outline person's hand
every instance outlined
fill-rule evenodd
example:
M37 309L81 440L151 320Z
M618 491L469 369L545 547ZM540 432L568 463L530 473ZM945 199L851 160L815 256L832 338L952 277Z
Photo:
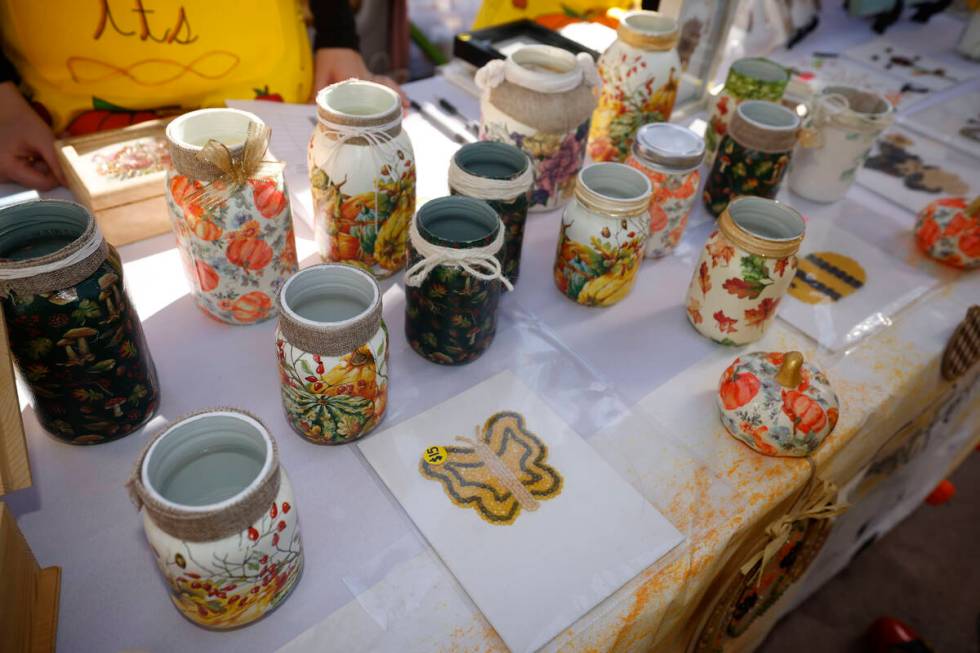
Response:
M49 190L66 182L55 154L53 134L48 126L26 101L12 82L0 83L0 182L12 182L38 190Z
M402 99L403 105L407 106L407 97L395 81L385 76L371 74L359 52L352 49L346 48L321 48L315 51L313 97L315 98L317 92L325 86L351 78L355 78L373 81L386 85L396 91Z

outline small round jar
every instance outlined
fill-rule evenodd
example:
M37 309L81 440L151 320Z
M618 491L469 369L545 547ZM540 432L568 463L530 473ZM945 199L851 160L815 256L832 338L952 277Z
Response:
M809 200L820 202L833 202L842 198L855 180L856 175L877 138L894 120L893 106L882 95L846 86L830 86L823 89L812 101L795 150L788 175L789 188L795 193Z
M472 251L483 251L501 264L503 240L497 236L503 231L503 224L495 211L483 201L459 196L432 199L420 209L415 218L415 228L419 242L410 240L409 272L406 278L406 310L405 333L410 346L422 357L432 362L447 365L465 364L479 358L490 346L496 333L498 305L502 283L499 278L480 278L436 250L430 259L418 251L420 247L450 250L449 256L465 256ZM415 271L422 277L420 281L412 280ZM466 266L474 270L474 265L467 261ZM497 252L491 251L497 242Z
M294 494L284 469L280 465L275 441L262 422L246 412L234 409L211 409L184 417L162 429L140 454L127 487L133 502L142 512L144 531L159 568L170 590L170 599L181 615L196 624L210 629L227 630L250 624L276 608L287 598L301 576L304 558Z
M76 203L54 200L40 200L16 204L0 209L0 298L13 356L32 395L35 412L42 427L59 439L71 444L86 445L112 441L134 432L153 416L159 403L159 387L155 367L145 340L140 319L124 289L123 267L117 251L105 241L89 211Z
M215 141L228 156L233 169L242 164L250 134L265 125L253 114L235 109L203 109L185 114L168 123L166 132L173 164L167 175L166 198L179 253L196 303L209 317L233 325L253 324L275 316L274 299L282 283L298 266L290 206L282 164L262 163L238 186L228 179L227 172L202 158L202 152L210 141ZM255 155L257 165L267 157L267 134ZM208 192L220 190L213 198Z
M724 426L734 437L760 453L772 456L802 457L810 455L835 428L839 415L839 401L826 376L817 368L804 360L800 352L753 352L739 356L724 372L719 382L717 401Z
M791 207L772 200L752 197L741 197L732 201L718 220L718 230L710 234L695 269L686 300L688 319L697 331L720 344L739 345L753 342L762 337L774 318L778 306L795 275L798 266L796 254L804 237L805 225L802 216Z
M779 103L791 78L788 69L766 58L754 57L746 57L736 61L730 66L724 87L712 103L709 121L705 130L706 160L711 164L722 140L728 131L728 126L738 105L747 100L761 100Z
M484 141L463 145L455 154L450 163L449 174L449 188L451 193L485 201L497 212L503 223L506 231L503 253L504 274L513 285L518 278L530 189L533 183L533 169L526 154L514 146L504 143Z
M590 128L588 151L593 161L624 161L630 153L636 131L644 124L669 121L675 102L682 70L676 49L679 33L676 19L651 11L637 11L629 13L620 21L615 42L603 53L598 62L598 69L602 82L602 90L597 107L593 114Z
M686 227L688 218L698 193L700 181L700 165L704 156L704 141L688 128L668 123L656 123L643 126L638 130L632 153L625 163L643 172L651 182L652 194L649 209L650 220L649 235L645 249L646 257L658 258L669 254L680 240Z
M413 148L408 135L402 128L402 108L399 94L384 85L364 80L350 79L321 89L316 97L318 121L311 138L307 158L313 201L315 239L323 262L350 264L369 271L378 279L390 277L405 265L408 225L415 211L416 191L416 173Z
M276 337L283 407L288 423L299 435L316 444L340 444L353 441L369 433L383 418L386 409L388 392L388 343L387 330L383 321L381 291L371 274L356 267L337 264L321 264L298 271L286 281L278 299L280 316Z
M556 286L564 295L582 305L608 307L624 299L631 290L643 258L649 226L648 210L652 189L649 179L636 169L619 163L597 163L584 168L578 178L575 200L563 213L554 270Z
M933 201L919 213L914 231L917 245L921 251L930 257L944 264L963 269L972 269L980 267L980 196L968 204L966 197L951 197Z
M745 195L774 198L787 169L800 127L800 119L793 111L772 102L754 100L741 103L737 108L707 178L703 193L705 204L711 214L717 217L734 197Z

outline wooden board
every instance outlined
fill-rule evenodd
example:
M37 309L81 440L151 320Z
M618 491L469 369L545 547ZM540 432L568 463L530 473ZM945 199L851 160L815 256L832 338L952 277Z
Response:
M28 460L25 433L22 420L6 326L2 312L0 312L0 496L31 485L32 481Z

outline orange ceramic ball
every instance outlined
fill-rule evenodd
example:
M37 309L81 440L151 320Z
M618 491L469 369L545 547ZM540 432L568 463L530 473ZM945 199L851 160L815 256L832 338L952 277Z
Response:
M930 257L945 264L960 268L969 269L980 267L980 197L968 204L967 199L963 197L951 197L933 201L920 212L915 229L915 236L918 247Z

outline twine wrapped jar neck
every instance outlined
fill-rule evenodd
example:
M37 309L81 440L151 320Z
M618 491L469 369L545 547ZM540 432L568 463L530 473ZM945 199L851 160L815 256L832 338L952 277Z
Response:
M815 98L811 107L812 115L810 128L820 128L826 126L832 126L865 133L878 133L887 128L894 121L894 109L890 102L878 94L847 86L831 86L826 88Z
M654 123L641 126L638 130L632 151L635 157L649 167L672 173L680 173L692 170L699 167L705 156L705 145L703 139L686 127L670 123Z
M459 149L450 161L448 180L450 189L462 195L482 200L496 200L510 202L520 196L529 192L533 183L533 168L527 155L513 145L489 141L466 144Z
M381 84L360 79L349 79L321 89L316 97L318 123L323 126L328 138L356 145L367 145L374 144L370 135L384 134L390 139L398 137L402 130L402 112L400 99L395 91Z
M723 236L735 245L750 253L769 258L784 258L795 254L798 250L805 234L805 224L801 215L795 210L784 204L765 198L743 196L732 201L719 217L718 226Z
M645 213L648 209L653 187L648 178L637 170L624 164L605 162L591 165L583 169L578 176L575 191L575 199L583 208L598 215L613 218L627 218Z
M735 142L749 149L769 153L787 152L793 149L798 137L801 119L792 111L774 102L750 100L742 103L738 106L730 124L728 133Z
M670 17L651 11L636 11L629 13L621 20L617 30L617 36L619 40L633 47L648 51L668 51L676 46L679 36L677 21Z
M179 174L204 182L214 181L227 175L228 171L201 155L210 141L218 142L227 152L230 160L257 166L266 154L269 140L268 129L257 115L249 112L228 108L215 108L193 111L176 118L167 125L166 132L173 167Z

